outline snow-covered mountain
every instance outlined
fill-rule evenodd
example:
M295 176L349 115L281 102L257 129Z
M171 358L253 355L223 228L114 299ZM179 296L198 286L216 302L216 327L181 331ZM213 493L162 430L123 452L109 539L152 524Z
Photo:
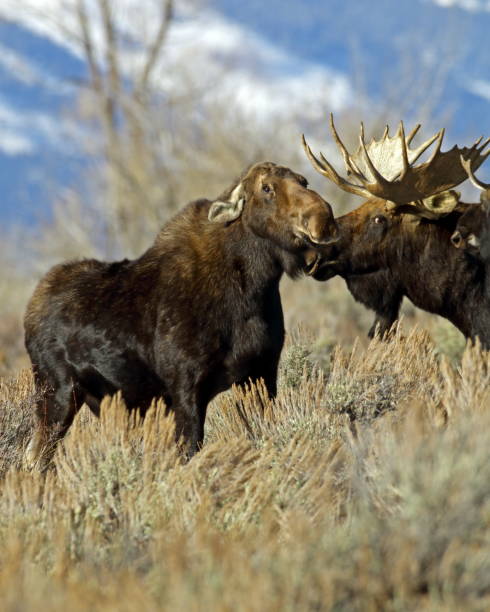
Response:
M314 118L355 105L360 88L359 79L374 105L382 95L391 71L395 88L398 68L406 60L412 75L441 66L442 84L430 83L430 96L437 90L441 103L453 111L455 119L452 126L454 134L490 133L490 44L486 35L490 28L490 1L484 0L374 0L366 4L353 0L247 0L211 0L199 11L183 6L170 32L165 61L176 66L184 61L198 82L220 82L222 95L233 95L235 100L256 116L299 114ZM77 40L70 35L72 17L67 0L2 0L0 11L0 214L5 226L15 221L28 222L41 215L58 191L81 180L85 157L77 144L79 127L71 113L79 84L87 75ZM130 42L142 34L141 1L117 0L118 11L123 6L121 28ZM129 71L141 60L138 45L128 44L124 51L124 67ZM179 87L168 71L154 72L162 90ZM145 16L144 27L158 22ZM147 2L144 10L151 10L152 2ZM89 0L89 10L95 10Z

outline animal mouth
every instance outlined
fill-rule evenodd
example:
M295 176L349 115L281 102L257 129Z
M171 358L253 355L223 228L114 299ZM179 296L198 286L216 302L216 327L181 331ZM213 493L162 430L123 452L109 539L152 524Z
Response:
M305 271L306 275L311 276L313 276L317 271L321 262L321 257L319 253L317 253L314 258L313 261L307 263L305 267Z
M316 277L319 272L322 277L324 275L329 278L336 275L335 265L341 263L339 259L326 260L322 257L321 253L316 253L314 257L311 261L307 261L305 267L304 271L307 276Z

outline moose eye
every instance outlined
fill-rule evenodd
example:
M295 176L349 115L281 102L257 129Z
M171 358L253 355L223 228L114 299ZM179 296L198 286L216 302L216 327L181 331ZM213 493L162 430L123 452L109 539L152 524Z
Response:
M266 193L270 193L271 192L271 188L268 184L264 184L262 187L262 191Z
M384 223L385 219L386 218L380 215L378 215L374 217L374 223L379 224Z

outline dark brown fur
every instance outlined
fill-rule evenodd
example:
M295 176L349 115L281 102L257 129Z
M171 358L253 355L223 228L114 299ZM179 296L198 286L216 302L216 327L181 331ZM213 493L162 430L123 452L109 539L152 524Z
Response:
M37 462L47 436L63 436L84 401L97 414L102 397L120 390L129 408L139 408L144 412L153 398L162 397L175 414L178 435L183 435L190 455L202 444L207 403L217 394L233 385L263 378L271 396L275 395L277 366L284 339L284 326L278 283L284 271L294 277L304 269L309 238L327 241L337 232L330 207L319 195L308 189L304 178L288 169L268 163L254 165L241 179L245 201L242 213L233 222L211 222L207 217L214 204L206 199L190 203L163 228L150 248L137 260L111 263L89 260L62 264L51 269L38 285L28 306L25 318L26 346L32 361L37 386L42 395L37 407L38 429L29 448L28 462ZM231 198L235 185L219 199Z
M451 238L453 243L456 248L462 248L468 253L486 264L490 264L490 201L485 200L480 204L475 204L469 205L466 211L461 216L456 226L456 229Z
M313 276L318 280L326 280L338 274L344 278L353 297L377 313L370 335L374 334L377 328L382 335L388 331L397 318L403 297L407 297L420 308L447 318L469 338L479 337L485 346L490 346L490 303L485 290L485 266L467 253L454 247L450 240L463 211L469 206L460 203L457 210L447 216L435 221L426 220L407 213L397 214L386 209L386 200L372 198L353 211L337 219L341 239L334 245L323 250L323 262Z

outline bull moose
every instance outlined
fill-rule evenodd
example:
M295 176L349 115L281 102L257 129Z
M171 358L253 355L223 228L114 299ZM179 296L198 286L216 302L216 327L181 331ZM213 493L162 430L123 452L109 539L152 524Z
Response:
M490 267L490 185L479 180L474 174L469 160L460 159L471 181L481 192L479 204L470 205L460 218L456 226L456 230L451 237L452 242L456 248L464 249L468 253ZM487 294L490 298L490 278L488 278L487 289Z
M415 149L409 147L420 126L416 127L406 138L402 122L395 136L390 137L388 126L381 139L366 144L362 123L359 148L351 156L340 139L331 116L330 124L333 137L342 154L349 179L342 178L324 156L319 159L314 155L303 137L305 151L314 168L345 191L368 198L361 206L337 219L340 237L336 244L325 248L315 265L313 276L318 280L326 280L336 275L343 277L353 297L377 313L370 333L386 334L397 318L403 297L407 297L418 307L447 318L469 338L479 337L483 345L490 347L490 303L485 290L485 267L462 250L455 249L451 239L462 215L470 206L460 202L460 195L451 189L468 178L461 159L477 169L490 153L486 148L490 140L481 143L481 138L469 148L456 146L445 152L441 151L444 129L439 132ZM416 160L436 141L435 147L427 162L415 165Z
M294 278L313 265L310 248L329 245L338 235L330 204L309 188L304 177L287 168L266 161L252 166L214 202L204 199L191 202L163 227L152 246L137 259L108 263L93 259L55 265L39 283L28 305L25 320L25 341L32 363L38 395L37 427L26 452L27 465L45 465L51 452L44 443L61 438L69 428L79 407L85 402L97 415L102 397L120 390L129 409L138 407L144 413L153 398L162 397L175 415L177 435L183 438L188 456L196 452L203 440L207 403L218 393L232 386L262 377L271 397L276 393L277 366L284 339L284 323L278 284L284 272Z

